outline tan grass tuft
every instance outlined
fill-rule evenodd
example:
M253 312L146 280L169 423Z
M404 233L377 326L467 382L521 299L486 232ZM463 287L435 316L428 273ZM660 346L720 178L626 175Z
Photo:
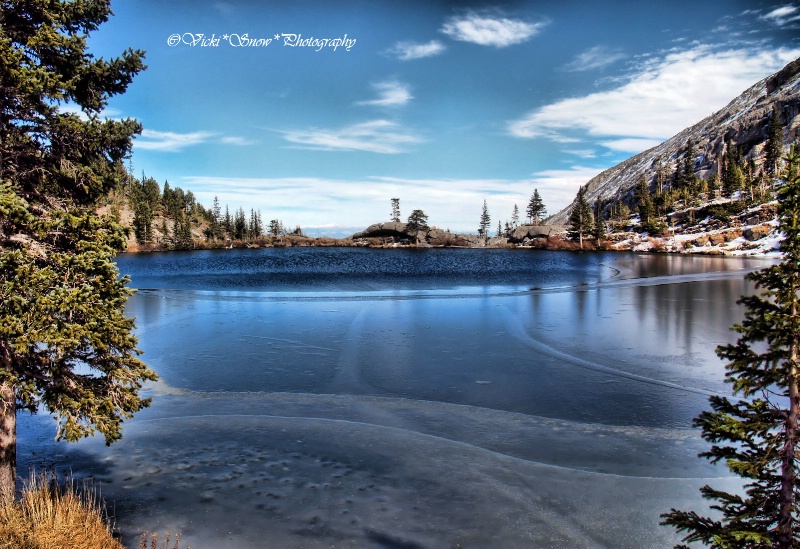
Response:
M122 545L114 538L108 517L94 490L87 486L77 487L72 479L60 486L53 474L39 473L32 475L23 488L21 499L17 501L8 500L0 504L0 549L124 549Z

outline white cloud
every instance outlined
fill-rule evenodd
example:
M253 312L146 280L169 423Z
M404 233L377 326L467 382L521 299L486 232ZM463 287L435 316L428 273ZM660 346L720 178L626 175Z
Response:
M254 178L182 177L180 187L191 189L200 203L210 205L216 195L222 205L227 205L233 210L243 207L248 211L252 208L259 209L264 219L280 218L289 228L299 224L303 228L330 227L332 233L341 227L354 227L353 233L374 223L389 221L391 197L400 197L401 218L405 219L413 209L423 209L432 225L453 231L476 233L483 200L486 199L495 228L498 221L510 220L514 204L523 212L534 188L538 189L549 211L554 213L570 203L579 185L585 183L587 175L580 183L581 172L576 172L571 177L556 178L555 173L543 173L541 180L525 179L410 179L390 177L368 177L356 180L315 178ZM299 207L298 197L303 198Z
M743 49L720 51L701 45L688 50L671 52L662 57L647 61L640 70L612 89L579 97L563 99L536 109L519 119L509 123L508 130L511 135L522 138L545 138L553 140L573 139L578 135L595 138L606 137L605 145L615 150L640 151L631 149L638 139L638 146L650 146L656 142L665 140L723 107L750 86L800 56L800 50L781 49L756 51Z
M440 41L433 40L426 43L418 43L405 41L396 43L393 47L386 52L394 56L403 61L418 59L437 55L443 52L446 48Z
M226 136L222 137L220 141L224 144L239 146L245 146L254 144L255 142L243 137L237 136Z
M534 179L533 187L538 189L548 210L548 216L557 213L570 204L581 186L606 169L576 165L566 169L553 169L540 171L532 174Z
M387 81L373 84L373 88L378 92L379 97L376 99L357 102L360 105L388 107L401 106L406 104L413 98L407 85L396 81Z
M533 23L499 16L471 12L465 15L453 17L444 24L441 31L455 40L475 43L481 45L500 47L504 47L524 42L537 34L548 23L544 22Z
M572 61L565 66L566 70L575 72L602 69L626 57L627 56L618 50L612 49L605 46L595 46L580 54Z
M187 133L165 132L147 129L144 129L139 137L134 142L134 147L141 150L152 150L170 152L176 152L188 147L201 144L206 142L215 134L203 131Z
M787 5L775 9L759 17L761 19L774 23L779 26L783 26L800 21L800 8L792 5Z
M603 141L599 144L613 151L626 152L637 154L656 146L664 141L660 139L626 138L618 139Z
M567 149L562 152L569 154L577 156L588 159L592 158L596 158L597 155L595 150L591 149Z
M386 154L397 154L405 151L406 146L422 142L421 138L410 133L395 122L384 120L374 120L337 129L321 129L313 128L305 130L292 130L283 132L285 140L302 145L310 149L336 151L362 151Z

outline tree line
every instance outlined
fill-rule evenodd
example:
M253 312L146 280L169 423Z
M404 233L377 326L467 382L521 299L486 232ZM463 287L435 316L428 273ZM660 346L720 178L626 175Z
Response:
M143 175L138 179L128 174L122 189L123 196L134 213L132 228L137 242L144 245L157 244L170 249L191 249L194 245L193 227L208 242L252 241L267 236L279 237L289 234L303 234L299 226L290 232L278 218L264 223L259 209L252 208L248 213L241 207L232 212L227 204L222 207L216 195L210 209L205 207L197 201L192 191L185 191L179 187L171 187L168 181L161 187L154 178ZM112 214L119 221L120 213L118 207L112 207ZM155 232L156 217L160 217L159 236Z

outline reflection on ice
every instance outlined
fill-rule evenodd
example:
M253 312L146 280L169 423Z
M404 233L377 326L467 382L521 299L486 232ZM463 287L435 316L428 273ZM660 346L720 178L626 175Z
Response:
M114 501L126 532L144 529L179 530L193 547L264 547L265 537L273 547L392 547L375 541L380 538L419 547L663 547L674 541L669 530L658 527L656 518L665 506L692 499L703 479L681 477L719 475L713 467L695 464L699 442L687 431L612 427L552 420L470 407L367 397L247 394L163 397L149 418L130 423L122 442L106 450L98 440L68 448L75 470L94 471L106 498Z
M715 262L683 260L616 261L611 254L484 254L459 282L447 285L435 274L458 272L445 258L474 259L473 252L424 256L429 269L394 287L413 256L369 255L361 251L329 256L341 272L323 274L324 286L315 287L315 264L303 252L168 255L126 258L135 284L144 279L152 289L133 296L127 312L137 319L141 348L162 380L148 387L154 404L125 425L123 441L108 448L94 438L71 446L53 443L50 419L20 417L20 468L49 465L97 480L104 497L113 503L125 540L133 545L140 530L182 531L184 541L195 548L460 547L668 547L678 541L673 530L657 525L662 511L703 505L696 489L714 476L714 486L737 482L721 469L695 457L707 447L690 427L692 418L707 407L707 394L728 392L714 346L735 339L727 327L742 316L736 298L752 290L735 269L754 266L752 261ZM482 265L493 268L509 264L509 272L480 285ZM359 262L376 256L385 278L373 279ZM198 270L182 280L176 257L195 262ZM232 272L215 271L208 261L231 257ZM294 287L289 260L299 261L305 273ZM259 262L271 262L276 272L259 273ZM139 278L134 268L139 261L147 264ZM253 276L242 284L230 276Z

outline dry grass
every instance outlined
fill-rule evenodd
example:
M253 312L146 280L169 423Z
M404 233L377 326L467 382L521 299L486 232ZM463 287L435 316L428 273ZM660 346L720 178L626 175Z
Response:
M19 501L4 501L0 507L0 549L125 549L113 536L107 514L93 491L86 486L78 489L72 480L60 486L52 474L33 474L26 483Z
M174 539L171 539L171 533L167 532L164 540L160 545L158 542L158 538L157 534L148 534L146 533L142 535L139 549L179 549L181 536L177 534ZM191 549L188 546L187 549Z
M88 483L77 487L72 478L61 485L52 473L32 473L24 485L20 499L0 501L0 549L126 549L113 535L113 525L100 498ZM166 538L159 544L157 534L144 534L141 539L140 549L179 549L180 534L172 538L168 532Z

